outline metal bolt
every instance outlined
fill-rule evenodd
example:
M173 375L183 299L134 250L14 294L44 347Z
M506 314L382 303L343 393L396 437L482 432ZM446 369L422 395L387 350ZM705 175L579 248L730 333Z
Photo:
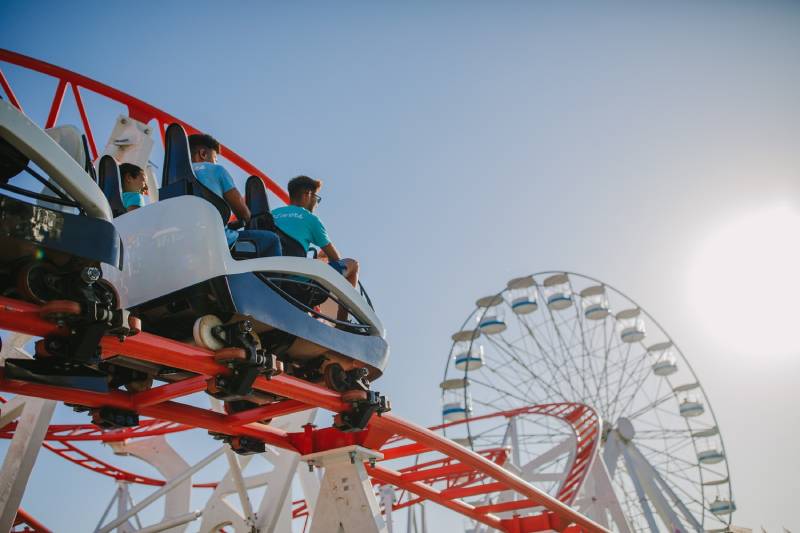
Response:
M351 464L355 464L356 453L354 451L350 451L349 454Z
M90 266L82 269L80 275L81 279L87 284L91 284L99 280L102 276L102 272L99 267Z
M372 468L375 468L376 464L376 458L374 457L370 457L369 459L369 463Z
M308 466L309 472L313 472L314 470L314 465L313 461L308 461Z

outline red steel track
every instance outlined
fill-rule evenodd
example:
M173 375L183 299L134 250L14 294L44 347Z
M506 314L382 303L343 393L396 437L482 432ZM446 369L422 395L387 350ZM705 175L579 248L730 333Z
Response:
M257 379L253 388L288 399L228 416L173 400L205 390L208 379L229 375L231 369L215 362L211 351L145 333L121 341L115 337L106 337L101 341L102 357L107 358L122 355L191 372L193 377L137 393L118 391L100 393L11 380L0 373L0 390L95 408L105 406L137 412L146 417L234 436L248 436L274 446L306 454L354 444L378 450L391 439L406 439L410 444L385 448L386 460L426 452L438 452L444 456L448 467L480 483L465 487L437 488L427 482L429 478L417 471L396 471L382 465L367 468L370 476L381 483L390 484L443 506L496 529L518 533L550 529L565 530L603 531L602 527L511 473L491 459L460 446L427 429L389 414L372 418L366 429L355 433L343 433L331 427L318 429L307 426L303 432L289 433L257 421L317 407L339 413L352 408L336 392L287 375ZM156 121L162 140L166 126L174 122L181 124L190 134L200 130L173 116L123 92L71 71L0 48L0 60L50 76L58 81L44 128L56 125L67 87L71 88L93 156L99 156L81 91L87 90L125 105L131 117L142 122ZM64 335L59 327L40 318L37 305L0 297L0 329L38 336ZM287 194L265 174L229 148L223 147L222 156L247 174L259 176L273 193L284 201L288 200ZM512 506L489 505L478 507L464 501L466 497L508 491L517 494ZM11 103L22 110L22 105L1 69L0 85ZM527 515L520 512L511 518L501 519L495 512L527 509L534 506L545 508L543 512ZM66 440L53 439L66 447L73 446ZM110 466L98 462L97 472ZM67 451L59 449L56 453L68 455ZM73 462L88 461L88 456Z
M290 433L255 421L318 407L335 412L343 412L351 408L338 393L290 376L278 375L269 380L260 376L253 385L256 389L287 398L283 401L231 415L227 415L174 401L177 398L205 390L205 381L219 375L229 375L230 369L214 361L212 351L144 333L121 340L107 335L101 342L103 358L121 354L191 372L198 376L156 387L146 392L132 393L118 390L100 393L11 380L0 375L0 390L91 407L109 406L138 412L142 415L234 436L250 436L274 446L306 454L356 444L372 449L380 449L390 439L399 437L411 442L382 449L386 460L427 452L438 452L447 458L448 467L456 467L462 475L472 475L481 484L444 491L425 482L430 474L396 471L381 465L367 468L369 475L378 482L392 485L449 508L465 516L504 531L536 531L559 525L558 530L573 523L590 531L601 531L601 527L558 500L535 488L488 458L466 449L427 429L388 414L373 418L364 432L344 433L330 427L318 429L307 426L303 432ZM0 298L0 328L36 336L60 335L64 333L57 325L39 318L39 306L6 298ZM518 495L514 503L477 507L464 501L465 496L512 491ZM508 510L529 508L533 506L542 506L548 511L530 516L519 515L509 519L501 519L495 513ZM586 406L563 406L565 419L584 420ZM581 430L597 433L597 424L587 428Z
M180 123L189 134L201 132L197 128L164 111L121 91L87 77L60 67L5 49L0 49L0 60L55 78L58 82L47 119L43 127L48 128L55 126L64 100L67 87L71 89L89 145L93 160L99 156L94 135L81 94L81 90L90 91L125 105L131 118L144 123L156 120L163 143L165 128L172 123ZM258 175L270 190L284 202L288 202L288 196L283 189L251 163L228 147L222 146L221 155L248 175ZM0 68L0 85L6 94L10 103L22 111L23 104L14 92L7 78Z

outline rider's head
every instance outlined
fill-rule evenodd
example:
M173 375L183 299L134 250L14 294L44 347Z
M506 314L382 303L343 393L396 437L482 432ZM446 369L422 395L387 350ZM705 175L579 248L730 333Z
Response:
M193 134L188 137L192 162L205 162L216 163L220 150L220 144L215 138L208 134Z
M122 181L122 186L123 192L131 192L142 193L146 187L146 178L143 169L136 165L129 163L122 163L119 168Z
M315 208L321 200L321 197L317 194L322 185L322 181L313 179L307 176L302 175L296 177L289 181L288 188L291 204L301 207L313 212Z

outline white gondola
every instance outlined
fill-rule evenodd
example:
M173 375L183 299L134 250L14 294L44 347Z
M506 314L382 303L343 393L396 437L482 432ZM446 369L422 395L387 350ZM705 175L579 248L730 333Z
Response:
M679 408L680 415L686 418L696 417L702 415L705 411L704 405L694 397L688 396L680 403Z
M674 353L672 342L666 342L658 343L653 345L648 348L648 353L655 359L652 365L652 369L655 375L663 377L674 374L678 370L677 363L677 358Z
M482 367L485 361L484 358L484 349L482 345L473 344L473 346L469 348L464 352L455 354L455 367L459 370L467 370L469 371L476 370Z
M471 403L466 388L469 382L466 378L447 379L441 383L440 387L443 391L442 417L447 422L453 422L465 419L471 410Z
M731 500L725 499L721 499L718 497L710 504L709 509L713 514L718 515L725 515L730 514L736 510L735 502Z
M697 457L699 463L706 464L717 464L725 459L724 453L721 451L713 448L698 452Z
M524 276L526 277L517 278L510 280L507 284L512 311L518 315L522 315L531 313L537 310L538 306L535 281L532 276Z
M479 309L476 317L480 331L485 334L490 335L500 333L506 330L507 326L504 320L504 314L502 305L504 301L501 295L494 295L481 298L476 301L476 304Z
M452 339L455 344L453 351L453 356L455 367L459 370L463 371L465 370L469 371L476 370L482 367L484 363L484 353L483 346L475 342L481 334L481 329L463 330L452 335Z
M585 288L580 292L581 300L584 316L590 320L601 320L608 316L609 312L609 305L604 285L597 285Z
M562 273L553 275L545 279L543 283L545 299L549 309L554 310L563 310L569 308L573 303L573 299L569 283L569 279L567 275Z
M645 336L645 325L641 315L641 311L638 307L621 311L616 314L621 340L627 343L632 343L641 341Z
M697 431L692 433L692 438L707 438L715 436L719 434L719 430L716 425L712 427L707 429Z

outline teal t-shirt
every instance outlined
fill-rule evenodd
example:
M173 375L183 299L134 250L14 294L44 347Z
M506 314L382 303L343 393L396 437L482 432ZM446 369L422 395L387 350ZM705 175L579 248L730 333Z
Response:
M327 232L321 220L315 215L304 208L292 205L277 208L271 212L278 228L299 242L307 252L311 243L320 248L328 245L330 242Z
M146 205L146 201L144 195L140 193L132 192L122 192L122 199L123 205L126 210L132 206L143 207Z
M217 195L223 198L223 194L235 188L235 185L231 176L227 170L221 165L205 162L197 162L192 164L196 178L205 186ZM237 231L225 227L226 238L229 246L232 246L236 241L238 237Z

